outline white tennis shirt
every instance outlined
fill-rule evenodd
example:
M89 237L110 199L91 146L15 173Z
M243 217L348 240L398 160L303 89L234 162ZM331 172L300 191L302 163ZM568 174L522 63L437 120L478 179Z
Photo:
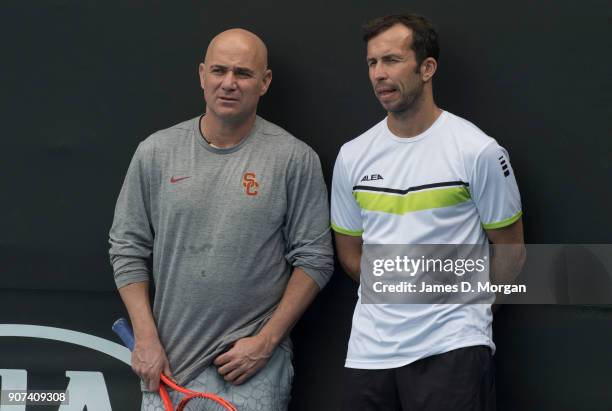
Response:
M428 130L413 138L401 138L392 134L388 127L386 118L360 136L343 145L335 163L333 178L331 208L332 229L339 233L362 237L365 244L487 244L485 229L503 228L517 221L521 215L520 195L507 152L473 124L445 110ZM346 362L348 368L377 369L400 367L425 357L468 346L485 345L495 348L492 338L492 317L490 305L361 304L361 288L358 302L355 308Z

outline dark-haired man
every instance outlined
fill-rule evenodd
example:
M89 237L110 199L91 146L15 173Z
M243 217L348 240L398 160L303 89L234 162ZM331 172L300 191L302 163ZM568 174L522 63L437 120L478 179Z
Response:
M439 52L437 33L427 19L414 15L394 15L375 19L364 28L369 75L376 97L387 112L387 117L360 136L343 146L335 163L332 193L332 221L340 262L351 277L359 282L362 245L403 244L469 244L504 243L517 244L506 258L508 272L516 272L523 263L524 254L520 196L507 152L470 122L437 107L433 99L432 80L436 71ZM495 392L493 364L492 317L490 304L362 304L362 288L355 309L346 362L343 400L345 410L476 411L495 410Z
M265 94L273 76L267 65L267 50L261 38L246 30L232 29L219 34L210 43L199 71L206 107L205 114L153 134L138 146L120 193L110 234L110 254L117 286L131 318L135 336L131 367L144 380L143 411L163 409L159 396L155 392L162 371L174 377L178 383L194 390L218 393L242 411L285 411L289 402L293 372L288 335L292 327L333 272L333 265L326 190L318 157L312 149L279 127L255 115L259 98ZM148 281L155 281L156 291L152 310L149 302Z

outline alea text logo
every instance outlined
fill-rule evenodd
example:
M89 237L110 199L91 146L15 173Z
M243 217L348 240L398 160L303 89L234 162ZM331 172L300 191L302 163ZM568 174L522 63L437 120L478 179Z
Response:
M383 180L383 179L382 175L378 174L373 174L369 175L365 175L360 181L361 182L373 181L378 180Z

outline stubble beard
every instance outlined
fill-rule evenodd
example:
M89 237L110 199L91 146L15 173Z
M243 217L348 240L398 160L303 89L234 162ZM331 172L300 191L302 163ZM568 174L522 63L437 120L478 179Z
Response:
M418 111L419 107L422 105L422 101L424 86L424 82L419 82L415 87L411 89L408 93L403 96L402 100L395 105L387 108L388 113L398 118L407 117Z

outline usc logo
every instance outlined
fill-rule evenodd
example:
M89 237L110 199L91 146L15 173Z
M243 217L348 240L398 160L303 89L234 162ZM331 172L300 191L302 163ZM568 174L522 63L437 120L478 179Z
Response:
M258 190L259 184L256 179L256 174L252 172L246 172L243 176L242 184L245 188L246 195L251 196L255 196L258 194Z

